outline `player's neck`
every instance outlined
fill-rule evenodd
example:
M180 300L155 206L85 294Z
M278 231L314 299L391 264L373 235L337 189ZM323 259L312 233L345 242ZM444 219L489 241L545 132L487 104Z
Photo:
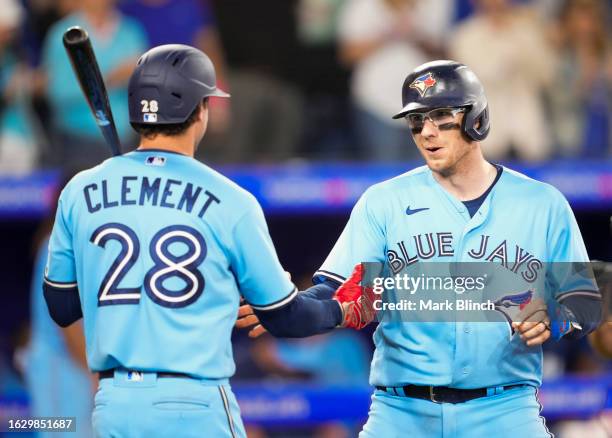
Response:
M444 174L433 172L434 177L443 188L461 201L476 199L486 191L494 181L497 174L497 169L484 159L479 148L464 157L460 161L451 172Z
M188 156L193 157L195 149L194 144L194 140L192 136L187 134L176 136L157 135L153 138L141 137L140 144L138 150L151 149L166 150L170 152L174 152Z

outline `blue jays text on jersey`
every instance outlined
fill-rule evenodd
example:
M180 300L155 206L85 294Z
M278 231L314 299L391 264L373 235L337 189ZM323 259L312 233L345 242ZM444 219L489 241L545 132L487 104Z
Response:
M543 281L541 267L543 263L585 262L589 260L576 221L567 202L560 192L550 185L539 182L506 168L476 213L472 217L463 203L444 190L428 167L424 166L369 188L357 203L346 226L328 257L313 278L318 283L328 278L341 281L348 277L356 264L366 262L387 263L395 273L418 261L447 262L488 262L500 264L511 275L520 275L524 280ZM522 384L537 386L541 383L542 352L540 347L530 348L517 336L509 338L508 322L475 322L463 321L406 323L382 320L374 333L375 350L371 368L370 383L375 386L398 387L407 384L475 388ZM546 278L544 296L560 301L575 294L599 296L591 283L569 283L561 278ZM525 291L509 291L499 296L517 294ZM415 214L406 214L420 208L428 208Z
M297 291L284 272L273 247L261 208L253 196L213 170L190 157L165 151L138 150L107 161L74 177L62 192L51 237L45 282L56 289L76 292L77 283L83 317L89 367L94 371L124 368L146 372L176 372L202 379L226 379L234 373L231 343L231 333L237 313L241 295L256 309L271 310L282 306L296 296Z
M537 280L539 271L544 267L542 261L517 244L512 245L507 242L511 239L505 239L498 243L493 243L490 235L481 234L476 240L476 246L467 250L467 256L474 261L481 261L496 262L515 273L519 273L527 282L533 282ZM453 232L442 232L419 234L409 237L408 241L414 242L414 253L410 253L406 246L406 241L402 240L392 245L392 249L388 249L386 253L389 265L393 272L396 273L419 261L452 259L455 255L453 247ZM513 247L513 251L508 250Z

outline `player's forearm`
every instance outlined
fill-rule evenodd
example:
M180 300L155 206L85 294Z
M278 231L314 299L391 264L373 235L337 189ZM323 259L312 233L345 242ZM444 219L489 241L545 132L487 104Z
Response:
M345 42L340 45L340 59L344 65L351 67L359 62L377 50L387 42L387 36L382 36L377 38L373 38L369 40L354 42Z
M333 298L335 292L340 285L340 283L329 279L324 282L313 286L300 293L304 296L310 297L314 299L323 300L329 300Z
M277 337L306 337L327 332L338 326L342 320L342 311L337 301L329 299L325 300L314 298L303 293L299 293L289 304L279 309L267 311L254 310L261 324L272 334Z
M86 347L84 337L83 328L81 324L73 324L70 326L62 329L62 332L67 349L74 362L78 364L83 370L89 370L86 358Z

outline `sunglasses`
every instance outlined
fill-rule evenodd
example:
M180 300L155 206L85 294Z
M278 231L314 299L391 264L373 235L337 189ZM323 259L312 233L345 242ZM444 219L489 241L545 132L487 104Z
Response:
M456 117L459 113L465 112L466 108L440 108L425 112L408 113L405 117L409 127L413 132L418 133L422 131L425 121L426 120L430 120L437 129L445 126L443 125L454 124Z

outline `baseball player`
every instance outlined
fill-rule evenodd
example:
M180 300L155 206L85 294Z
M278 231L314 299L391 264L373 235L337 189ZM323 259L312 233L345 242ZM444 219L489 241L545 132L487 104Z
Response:
M406 77L402 91L403 109L393 117L405 119L426 165L369 188L354 207L347 225L322 266L314 275L315 288L328 284L328 299L334 294L343 307L343 326L361 328L373 320L370 291L355 299L364 268L353 266L365 262L404 266L428 262L491 262L513 269L530 262L535 267L547 262L585 262L589 260L573 213L561 193L551 186L531 179L507 168L487 162L483 157L480 142L485 139L490 128L487 102L481 82L467 66L451 61L436 61L421 65ZM593 330L600 318L601 300L595 285L589 280L567 283L550 277L551 294L557 304L554 316L542 300L519 295L516 305L523 309L511 323L503 322L427 322L411 323L382 319L374 335L375 351L371 367L370 384L376 387L367 421L360 437L489 437L543 437L549 435L536 396L542 373L541 344L551 337L579 338ZM257 315L252 315L247 305L240 309L239 327L257 324ZM253 337L265 330L265 325L254 327ZM504 297L508 305L513 305L512 297ZM332 288L345 282L335 293ZM510 327L515 335L508 337Z
M230 337L242 295L255 310L268 330L280 336L305 336L334 328L343 316L337 301L322 301L298 292L278 262L260 206L252 195L192 157L207 128L209 97L230 97L216 86L214 66L203 52L185 45L166 45L151 49L140 58L128 84L130 122L141 138L138 150L111 159L74 177L61 193L49 246L49 255L44 282L44 295L53 320L65 327L83 317L88 365L100 378L92 419L95 435L101 437L245 437L238 406L227 381L234 371Z

